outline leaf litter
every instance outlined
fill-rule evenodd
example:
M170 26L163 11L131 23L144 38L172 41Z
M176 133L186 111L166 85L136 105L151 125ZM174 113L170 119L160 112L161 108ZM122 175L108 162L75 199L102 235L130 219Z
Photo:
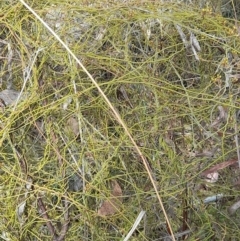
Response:
M99 215L104 216L113 215L119 212L122 202L123 199L122 194L123 196L122 190L120 186L116 180L112 180L114 181L111 181L111 187L112 185L111 193L110 197L106 200L104 200L99 209L98 212Z

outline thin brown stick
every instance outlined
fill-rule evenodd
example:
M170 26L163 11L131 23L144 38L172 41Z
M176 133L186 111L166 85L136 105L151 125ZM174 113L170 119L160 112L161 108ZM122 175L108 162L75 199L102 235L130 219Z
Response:
M41 211L41 214L44 219L45 221L46 219L46 224L53 238L53 241L58 241L58 236L54 227L49 217L46 209L41 197L38 197L37 202L38 206Z
M64 240L68 230L69 226L69 203L68 201L64 196L62 202L63 203L64 211L64 223L62 225L59 237L58 237L57 241L62 241ZM65 195L67 195L66 193Z
M64 215L64 222L61 227L60 235L58 236L57 241L62 241L64 240L68 230L69 224L69 210L68 212L69 207L69 203L66 197L67 196L66 192L63 198L62 196L62 203ZM58 160L59 164L59 168L61 168L63 164L62 156L61 155L57 146L53 144L57 143L57 137L55 133L53 132L50 133L53 145L53 148L56 153ZM65 172L63 168L62 170L62 176L64 180L65 178Z
M182 203L183 204L182 207L183 210L181 211L183 212L182 215L182 232L186 232L184 231L188 230L188 224L187 226L188 218L188 189L187 184L185 188L185 193L183 194ZM183 235L182 238L182 240L185 240L186 235Z

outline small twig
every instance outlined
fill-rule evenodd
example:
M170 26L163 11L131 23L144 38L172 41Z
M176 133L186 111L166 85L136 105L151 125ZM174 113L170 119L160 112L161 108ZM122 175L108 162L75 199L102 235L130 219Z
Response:
M54 227L49 217L46 209L41 197L38 197L37 202L38 206L41 211L41 214L46 222L46 224L50 232L53 237L53 241L58 241L58 235L57 235Z
M182 208L182 232L186 231L187 229L188 231L188 205L189 207L188 202L188 198L189 200L188 193L188 188L186 183L185 192L185 193L182 200L183 207ZM182 238L182 240L185 240L185 235L183 235Z
M234 135L236 146L237 154L239 169L240 167L240 152L239 148L238 133L237 135L238 131L237 119L237 115L236 115L234 127L235 131L236 134Z
M60 137L64 143L67 148L68 151L78 170L78 172L82 175L80 176L84 176L84 174L80 167L79 166L79 165L76 158L75 157L71 149L68 147L67 142L61 133L59 133ZM56 128L59 128L57 127L59 126L55 125Z
M7 85L7 89L11 89L12 85L12 64L13 52L11 46L12 45L8 42L4 40L0 39L0 43L2 43L6 45L7 45L8 52L7 57L7 70L8 74Z
M63 197L62 204L63 202L64 212L64 223L62 225L59 237L58 237L57 241L62 241L64 240L69 227L69 210L68 212L69 207L69 203L65 197Z
M13 52L11 46L11 44L9 43L7 44L8 48L8 74L9 74L7 82L9 83L7 83L7 87L9 90L12 86L12 64Z
M66 234L68 230L69 218L69 214L68 207L69 209L69 204L66 198L67 197L62 197L62 201L64 217L64 222L62 225L61 229L60 234L57 239L57 241L63 241L65 238ZM53 147L57 155L57 156L59 163L59 167L62 171L62 173L61 174L63 179L65 179L65 169L62 169L63 164L63 160L59 150L57 146L56 147L57 139L56 134L53 132L51 132L51 137L53 145ZM65 196L67 196L66 194L65 192Z
M23 85L16 101L15 102L13 109L13 111L15 110L19 101L20 100L24 90L26 86L27 81L30 79L31 75L31 70L32 70L35 63L38 55L40 51L41 51L45 48L41 48L37 50L34 56L30 59L30 63L29 64L25 69L23 75L24 80Z
M81 115L82 118L81 110L80 112L79 100L78 102L77 98L75 98L76 109L76 113L78 113L77 118L78 118L79 130L79 134L81 143L84 143L83 133L82 128L83 130L82 126L82 122L81 119L79 115ZM73 84L75 96L77 93L77 89L75 80L73 80Z
M18 148L13 145L13 142L12 144L13 146L13 150L17 156L21 170L23 174L27 176L28 171L28 167L27 162L23 155L22 156L18 150ZM10 136L11 140L12 143L12 140L12 139Z

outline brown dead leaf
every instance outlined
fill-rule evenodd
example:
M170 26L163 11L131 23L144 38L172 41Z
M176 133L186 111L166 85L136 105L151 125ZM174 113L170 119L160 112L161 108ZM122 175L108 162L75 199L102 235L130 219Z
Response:
M110 198L109 198L103 202L99 210L98 211L98 215L105 216L107 216L115 214L119 209L121 205L122 201L122 190L120 186L116 180L115 180L111 182L112 188L111 194Z
M74 135L76 138L79 134L79 124L77 118L73 117L70 117L67 121L67 127L70 131L70 132L74 134Z
M219 170L223 169L231 165L233 165L238 161L237 158L232 158L234 159L231 159L227 161L217 164L201 173L201 176L206 177L208 177L209 174L215 173Z

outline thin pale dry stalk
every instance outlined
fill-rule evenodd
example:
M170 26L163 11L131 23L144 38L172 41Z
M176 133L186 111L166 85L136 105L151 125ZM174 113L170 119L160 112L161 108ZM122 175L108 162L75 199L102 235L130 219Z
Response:
M126 133L131 141L137 152L142 160L143 163L150 179L160 204L162 210L166 220L172 239L174 241L176 240L173 233L172 228L165 209L161 198L158 192L158 189L153 177L151 169L146 159L143 155L132 136L129 132L127 127L125 123L120 116L111 103L98 84L94 79L92 76L81 62L66 44L54 31L33 9L26 3L22 0L18 0L43 24L43 25L57 40L66 50L79 65L87 75L92 82L95 86L109 107L112 111L116 119L123 128Z
M124 239L123 241L128 241L136 229L140 222L144 216L146 212L142 210L139 214L134 223L131 229L127 235Z

